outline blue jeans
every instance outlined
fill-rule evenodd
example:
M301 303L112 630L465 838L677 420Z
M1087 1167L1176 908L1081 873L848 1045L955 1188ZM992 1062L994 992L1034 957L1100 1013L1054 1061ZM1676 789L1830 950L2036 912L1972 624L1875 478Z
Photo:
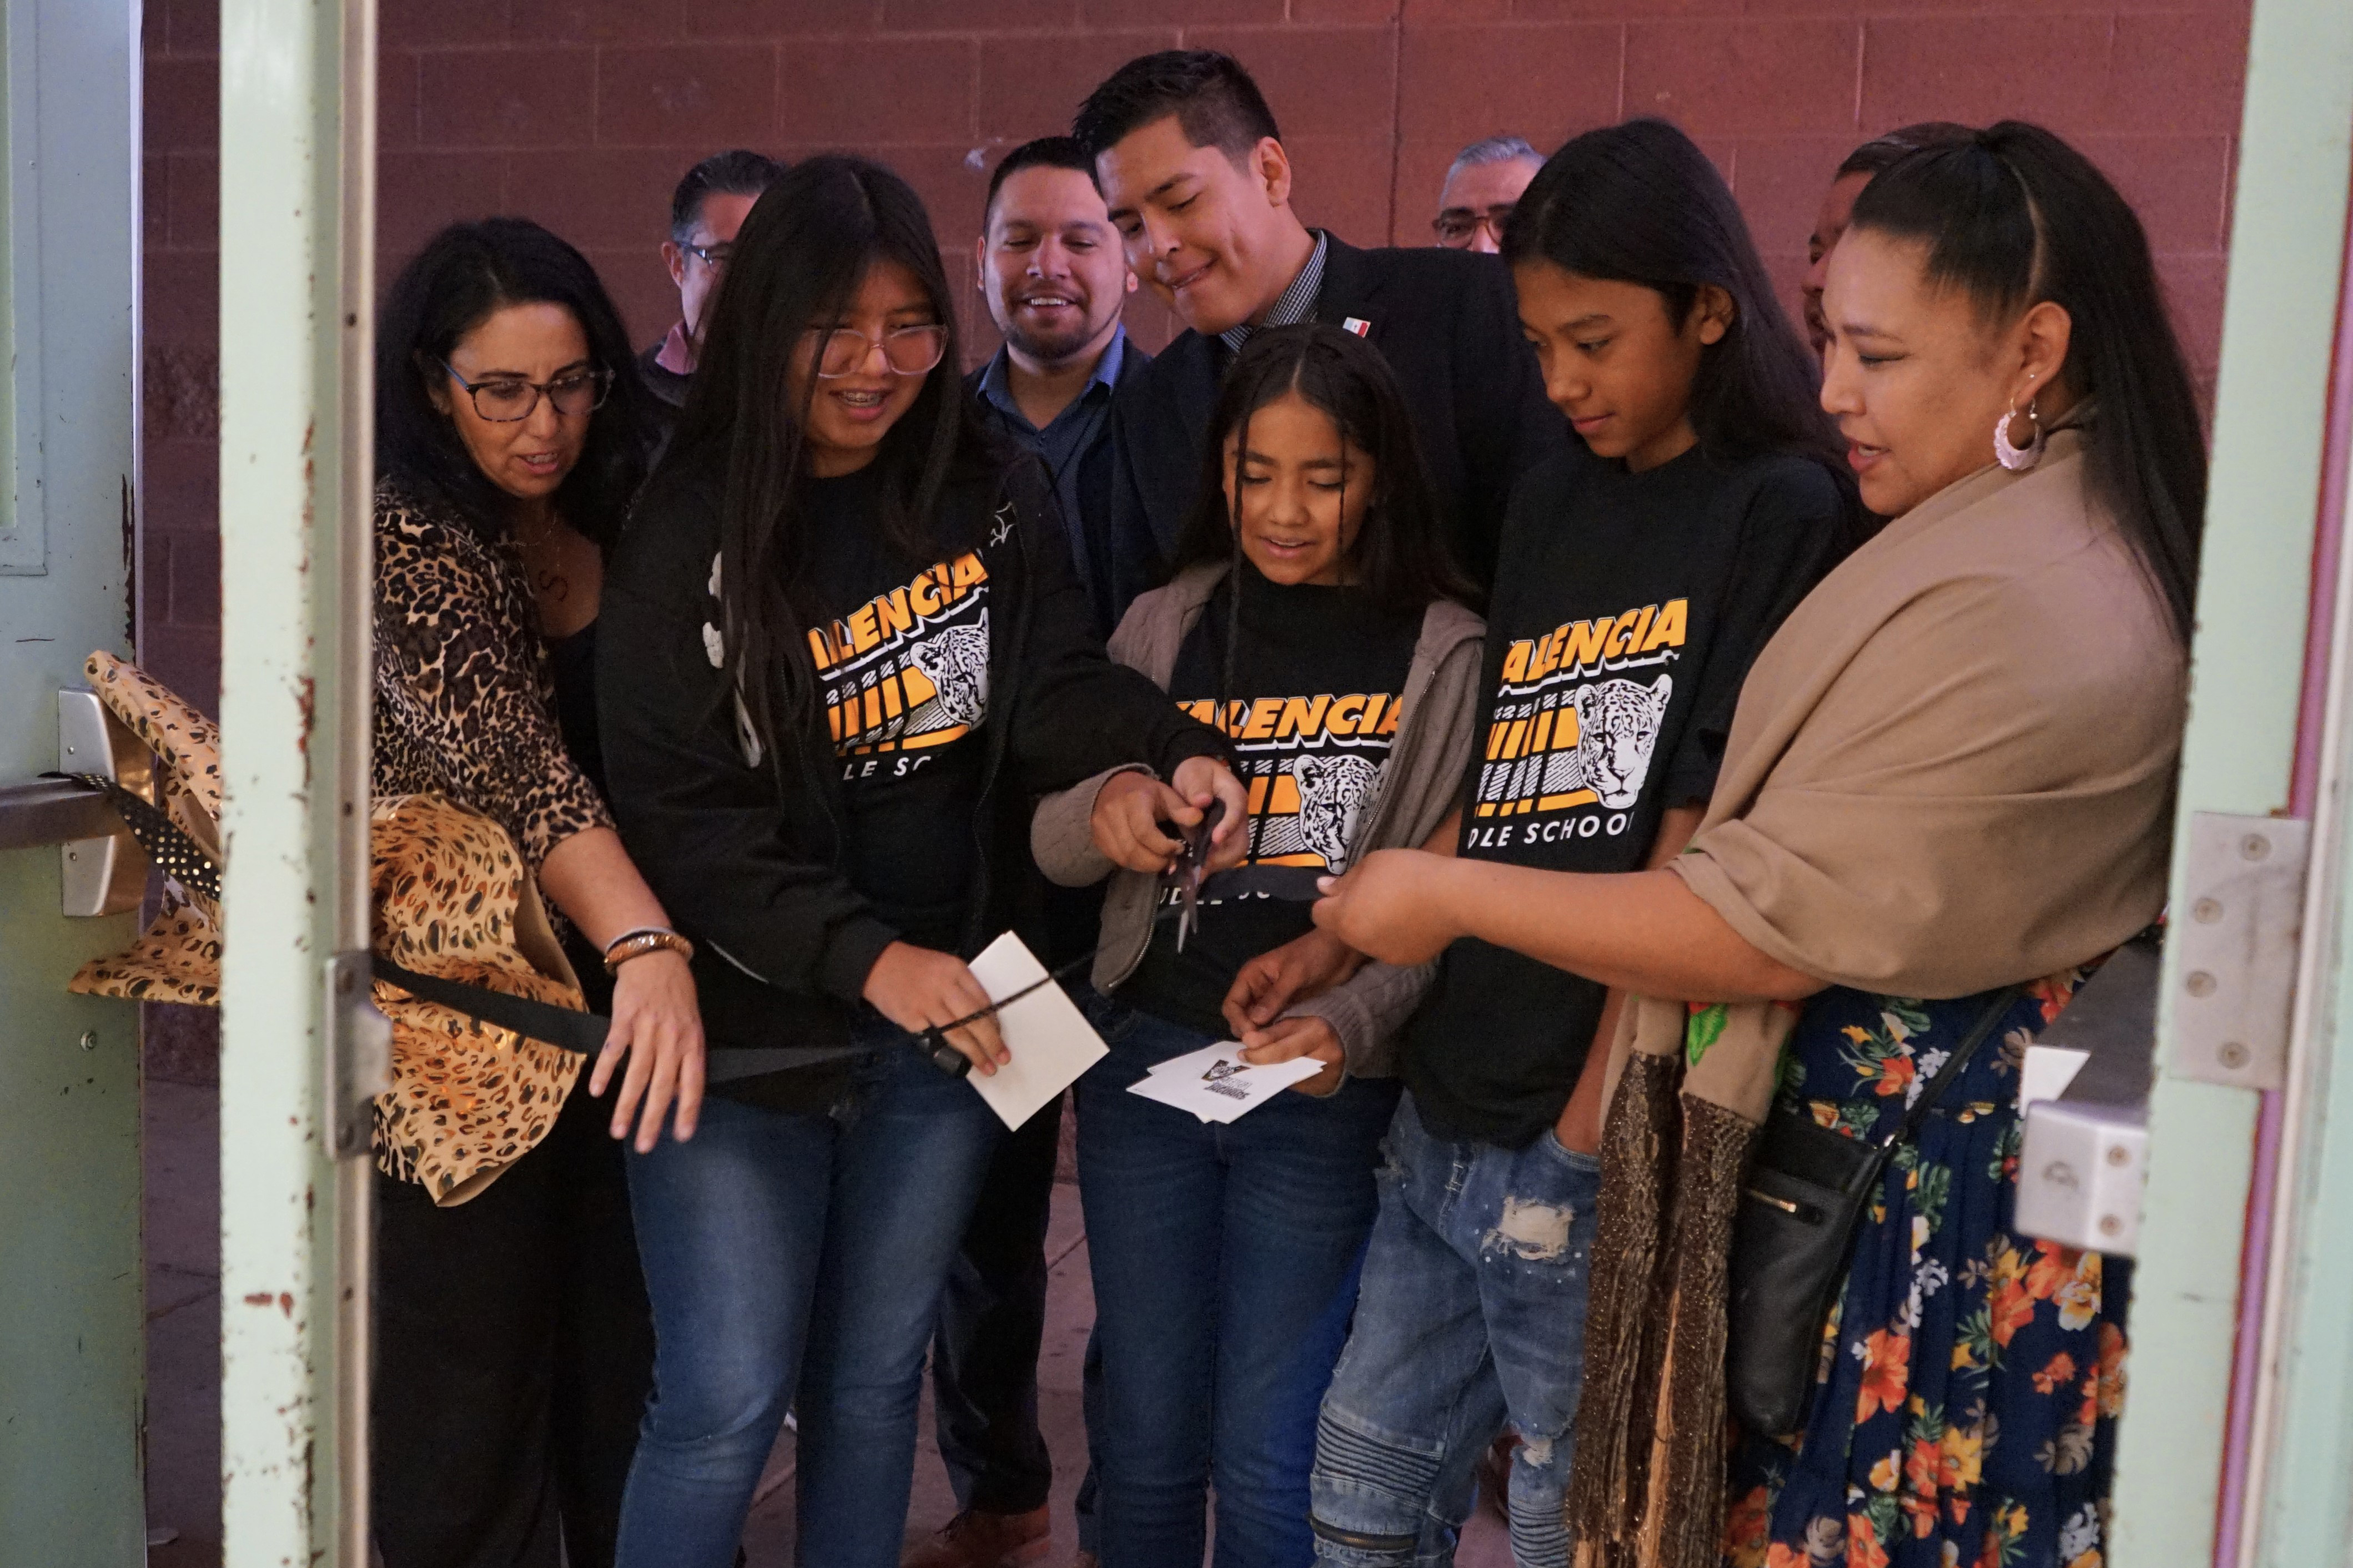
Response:
M1229 1125L1204 1124L1189 1113L1126 1092L1155 1064L1213 1042L1200 1034L1098 998L1091 1009L1113 1052L1079 1081L1077 1151L1094 1289L1103 1372L1101 1417L1091 1443L1100 1479L1100 1551L1105 1568L1201 1567L1208 1493L1214 1483L1218 1568L1276 1568L1313 1563L1306 1481L1314 1453L1315 1414L1347 1330L1366 1237L1374 1218L1378 1142L1399 1093L1393 1079L1353 1079L1324 1099L1287 1091Z
M1458 1479L1507 1420L1524 1441L1513 1458L1507 1505L1514 1554L1519 1568L1560 1568L1569 1547L1562 1511L1581 1381L1583 1334L1599 1173L1598 1157L1567 1151L1548 1130L1521 1151L1439 1138L1426 1130L1409 1094L1395 1114L1354 1330L1321 1408L1312 1492L1320 1561L1350 1568L1423 1568L1449 1563L1467 1503Z
M630 1197L656 1323L655 1389L623 1499L619 1568L730 1568L758 1480L788 1407L798 1412L798 1560L834 1568L896 1568L909 1500L922 1371L942 1287L1003 1126L967 1084L939 1073L891 1026L870 1020L860 1039L899 1045L859 1064L840 1101L827 1114L783 1113L712 1097L691 1142L664 1139L650 1154L630 1156Z

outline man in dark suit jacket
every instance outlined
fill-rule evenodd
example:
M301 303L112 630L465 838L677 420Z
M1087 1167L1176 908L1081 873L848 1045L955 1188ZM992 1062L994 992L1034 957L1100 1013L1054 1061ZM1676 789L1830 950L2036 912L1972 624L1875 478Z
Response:
M1111 537L1115 597L1124 605L1160 576L1200 483L1207 429L1222 371L1251 331L1311 319L1338 324L1368 339L1395 368L1451 525L1457 559L1482 588L1492 580L1505 501L1516 476L1567 440L1567 424L1546 399L1539 371L1520 331L1509 275L1493 258L1439 248L1361 250L1303 225L1290 205L1291 170L1272 117L1252 79L1231 58L1208 50L1175 50L1134 59L1096 89L1079 110L1073 134L1093 153L1096 176L1134 273L1167 298L1187 328L1121 395L1114 411Z

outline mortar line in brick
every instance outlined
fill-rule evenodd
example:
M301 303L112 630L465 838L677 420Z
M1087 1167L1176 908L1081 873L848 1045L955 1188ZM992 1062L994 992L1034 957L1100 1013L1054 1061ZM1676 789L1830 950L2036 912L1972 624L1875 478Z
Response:
M1401 0L1395 0L1390 18L1392 86L1389 129L1389 161L1386 230L1389 245L1398 245L1398 187L1402 163L1402 124L1403 26Z
M2107 19L2106 46L2101 88L2102 98L2111 106L2110 114L2102 116L2105 121L2112 117L2118 64L2118 36L2121 25L2121 14L2111 10ZM2243 89L2241 100L2243 106Z
M1856 66L1851 106L1850 128L1859 135L1862 133L1862 107L1869 30L1866 21L1859 16L1855 23L1857 34Z
M1628 26L1621 21L1618 27L1618 53L1614 121L1622 121L1628 117L1627 87L1628 60L1630 46Z
M2217 207L2211 215L2212 226L2210 232L2218 237L2217 248L2227 258L2232 215L2232 203L2235 186L2239 134L2233 132L2225 135L2221 183L2216 195Z

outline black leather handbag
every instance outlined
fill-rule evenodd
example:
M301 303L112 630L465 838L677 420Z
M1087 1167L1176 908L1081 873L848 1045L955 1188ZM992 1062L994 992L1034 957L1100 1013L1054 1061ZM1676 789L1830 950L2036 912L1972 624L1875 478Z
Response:
M1826 1320L1842 1287L1858 1223L1897 1146L1915 1134L1945 1092L2024 990L2014 986L2000 993L1924 1089L1899 1125L1877 1141L1859 1140L1820 1125L1806 1114L1777 1110L1767 1118L1736 1215L1730 1259L1726 1361L1728 1409L1751 1432L1780 1437L1801 1430L1816 1380Z

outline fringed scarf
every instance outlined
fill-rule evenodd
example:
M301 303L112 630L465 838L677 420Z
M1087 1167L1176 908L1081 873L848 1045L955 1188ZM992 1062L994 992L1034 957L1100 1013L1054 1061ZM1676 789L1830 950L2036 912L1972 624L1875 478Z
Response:
M1980 469L1894 521L1823 582L1766 647L1743 689L1715 795L1693 844L1672 868L1745 939L1777 961L1834 985L1913 997L1955 997L2053 973L2113 948L2154 919L2164 897L2173 781L2186 703L2186 659L2153 584L2084 489L2084 433L2062 430L2032 472ZM1567 1508L1579 1568L1715 1568L1721 1556L1727 1424L1724 1368L1730 1234L1746 1161L1769 1105L1797 1007L1636 998L1624 1011L1612 1050L1576 1455Z

